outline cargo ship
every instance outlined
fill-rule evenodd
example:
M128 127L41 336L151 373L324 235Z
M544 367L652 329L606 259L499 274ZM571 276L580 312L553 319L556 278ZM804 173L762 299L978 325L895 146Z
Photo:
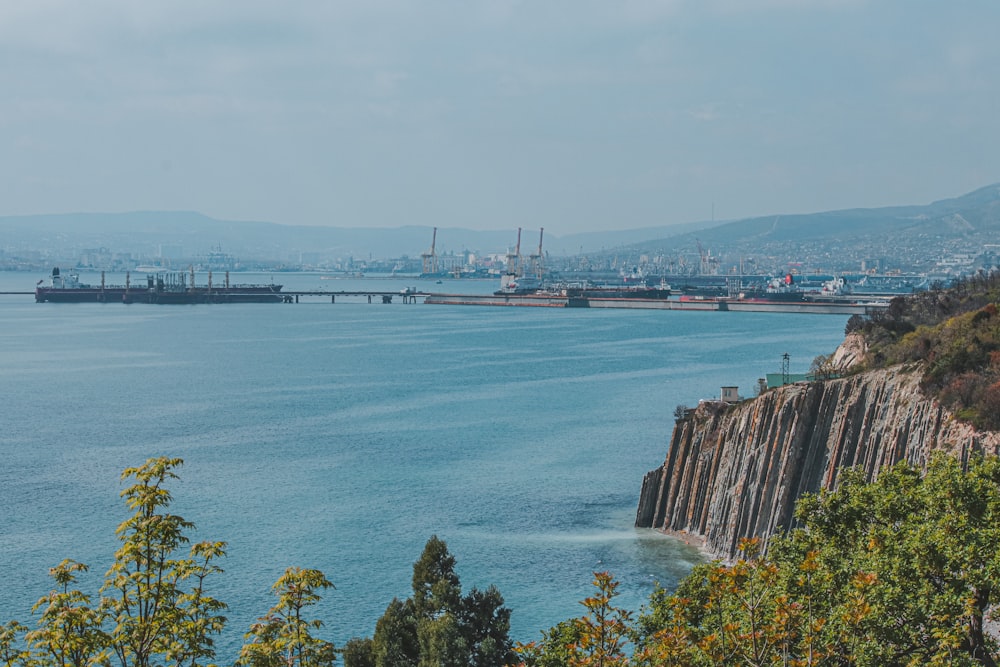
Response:
M562 289L563 294L571 298L604 298L627 299L666 299L671 296L672 291L669 285L662 284L658 286L636 285L612 286L568 286Z
M125 285L108 285L102 272L100 285L81 284L78 272L70 271L64 275L59 268L54 267L47 286L42 279L35 287L35 302L74 303L141 303L164 304L233 303L278 303L285 300L281 293L282 285L270 284L230 284L228 271L223 285L213 285L211 272L209 272L207 285L196 286L193 268L189 273L160 273L147 275L145 281L133 284L127 272Z
M502 279L500 289L493 293L498 296L514 295L564 296L572 300L589 299L668 299L671 295L671 286L661 282L658 286L643 285L590 285L585 283L557 284L544 285L537 279L523 276L519 277L506 276Z
M771 278L763 288L749 289L740 292L734 295L739 301L769 303L780 302L787 303L802 302L807 300L807 292L795 284L793 274L787 274L781 278Z

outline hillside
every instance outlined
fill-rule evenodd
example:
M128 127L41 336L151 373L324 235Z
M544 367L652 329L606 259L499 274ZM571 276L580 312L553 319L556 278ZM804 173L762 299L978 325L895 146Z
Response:
M614 255L627 257L631 261L642 256L661 256L691 269L698 266L703 248L720 273L734 272L745 266L747 271L773 273L794 270L811 273L855 273L873 268L884 272L925 273L946 272L941 263L949 258L983 256L974 268L998 265L996 243L1000 229L1000 184L994 184L959 197L937 201L930 204L792 214L777 214L733 221L690 233L649 241L618 249Z
M776 243L824 240L874 238L903 234L953 237L957 236L972 237L1000 231L1000 184L993 184L958 197L934 202L929 204L863 209L852 209L806 214L779 214L734 221L698 232L702 242L715 244L726 243Z
M642 256L695 254L698 242L727 259L729 266L748 256L772 257L780 265L802 255L842 254L852 247L874 256L881 254L918 259L940 255L945 248L980 248L995 241L1000 230L1000 183L954 198L928 204L799 214L779 214L718 223L706 221L588 233L555 234L551 228L545 232L544 251L555 257L590 254L618 262L637 263ZM385 258L406 256L415 257L428 250L432 235L432 225L412 225L387 228L307 227L266 222L221 220L191 211L143 211L120 213L83 213L0 217L3 245L0 250L78 251L87 248L108 248L112 251L154 255L161 245L179 246L192 257L220 247L224 251L247 259L296 260L301 253L321 253L326 257ZM458 228L439 228L436 249L439 254L469 250L480 254L504 253L516 244L518 223L513 220L509 229L484 231ZM524 229L522 252L537 247L538 229ZM609 220L609 227L622 223Z
M161 245L180 246L186 255L203 255L215 247L247 259L296 259L300 253L319 253L333 257L375 258L416 257L430 249L433 227L412 225L390 228L363 228L296 226L257 221L235 221L215 219L197 212L183 211L141 211L120 213L83 213L0 217L0 230L3 234L3 248L77 251L84 248L108 248L113 251L155 255ZM557 236L547 230L544 240L545 251L556 256L589 252L702 228L706 222L681 225ZM451 228L438 230L436 251L440 254L474 251L479 254L504 253L516 245L518 227L513 223L510 229L485 231ZM537 247L539 231L523 230L522 250L526 253Z

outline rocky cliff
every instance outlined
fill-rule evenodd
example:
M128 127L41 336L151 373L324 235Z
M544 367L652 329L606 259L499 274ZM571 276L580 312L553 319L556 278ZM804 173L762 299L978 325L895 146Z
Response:
M635 524L697 538L715 557L732 558L741 537L767 537L792 525L795 502L804 493L836 488L840 470L860 466L872 480L882 468L903 460L922 466L933 449L945 449L964 459L978 451L997 453L1000 448L1000 433L980 432L954 419L943 407L920 394L918 373L895 367L832 380L788 385L733 406L707 401L676 423L664 464L645 475Z

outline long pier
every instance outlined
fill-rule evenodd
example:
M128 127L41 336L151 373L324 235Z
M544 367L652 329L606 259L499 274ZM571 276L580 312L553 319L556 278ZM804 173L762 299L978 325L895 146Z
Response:
M373 297L378 297L382 303L392 303L394 298L400 298L403 303L417 303L418 297L423 298L429 297L432 293L412 290L392 291L373 291L367 290L357 291L301 290L284 291L280 292L285 303L299 303L300 297L312 296L317 297L329 297L331 303L336 303L336 297L367 297L368 303L372 303Z
M283 291L275 293L279 301L286 303L300 303L300 297L318 297L329 298L331 303L336 303L337 297L367 297L369 303L373 303L373 297L382 303L394 303L393 299L398 299L402 303L417 303L419 298L425 298L432 295L428 292L406 290L398 291L380 291L368 290L352 291L342 290L338 291L324 290L293 290ZM0 296L35 296L35 291L0 291ZM229 292L235 296L247 296L240 292ZM93 302L104 302L98 299Z
M527 294L444 294L408 289L393 291L365 290L292 290L276 293L277 301L285 303L300 303L306 297L329 299L329 303L336 303L338 297L366 298L368 303L393 303L416 304L422 299L422 303L434 305L467 305L511 307L586 308L680 310L692 311L767 312L831 314L871 314L888 308L888 299L852 299L813 301L766 301L729 298L691 299L656 299L612 297L569 297L561 295ZM4 291L0 295L31 296L36 293L25 291Z
M644 309L698 311L810 313L819 314L870 314L888 308L888 300L870 300L848 299L813 301L766 301L729 298L699 299L686 300L682 299L607 297L570 297L559 295L524 294L464 295L458 294L429 294L423 303L439 305L464 305L517 307Z

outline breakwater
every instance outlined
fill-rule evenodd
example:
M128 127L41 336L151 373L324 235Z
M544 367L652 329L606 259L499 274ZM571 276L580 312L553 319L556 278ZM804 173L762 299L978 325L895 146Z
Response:
M694 311L806 313L839 315L867 314L888 308L888 300L876 300L860 301L848 299L820 301L772 301L730 298L695 299L612 297L577 297L560 294L432 294L426 296L423 303L434 305L471 305L478 306L640 309Z
M946 450L965 460L978 450L995 454L1000 450L1000 433L981 432L954 419L947 410L921 393L917 373L896 367L820 382L790 384L736 405L705 401L676 422L664 463L644 476L635 525L655 528L695 540L716 557L731 558L741 537L768 537L792 527L795 503L803 494L836 488L841 470L859 466L868 479L874 479L880 470L903 460L922 466L933 450Z

